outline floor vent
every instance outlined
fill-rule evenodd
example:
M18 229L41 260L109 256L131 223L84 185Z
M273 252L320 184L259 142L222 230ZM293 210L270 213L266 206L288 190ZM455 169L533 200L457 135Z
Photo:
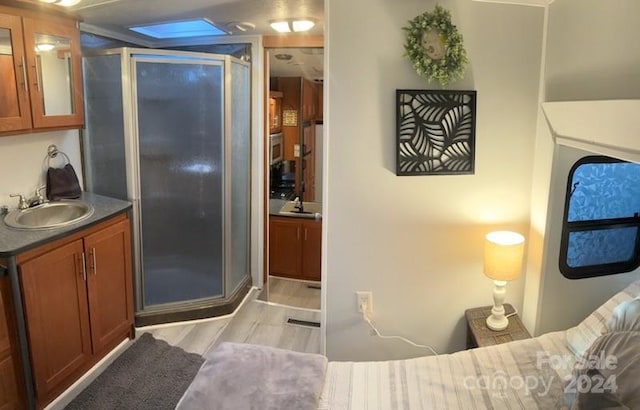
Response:
M292 318L288 318L286 323L289 324L310 327L320 328L320 322L301 320Z
M314 284L309 284L308 283L307 288L313 289L317 289L319 290L321 289L321 285L317 284L318 285Z

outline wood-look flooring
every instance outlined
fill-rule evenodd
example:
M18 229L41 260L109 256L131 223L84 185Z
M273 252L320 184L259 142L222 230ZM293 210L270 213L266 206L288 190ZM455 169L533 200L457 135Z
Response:
M291 279L282 278L274 276L269 276L268 287L264 288L257 299L272 303L308 309L314 309L318 310L321 308L320 301L320 282L295 280Z
M224 341L257 344L310 353L320 353L320 328L296 325L287 323L288 318L320 323L320 312L274 305L256 300L260 291L254 287L234 315L224 317L172 324L150 326L136 329L136 338L145 332L151 333L155 338L164 340L171 345L180 347L188 352L199 354L206 358L208 352ZM133 342L123 342L122 344L48 406L44 410L62 410Z
M148 332L172 345L180 347L186 351L206 356L208 352L224 341L257 344L281 348L295 351L313 353L320 353L320 328L297 325L286 323L289 318L320 323L320 311L304 310L268 304L256 300L258 290L252 290L246 301L232 317L228 317L177 324L153 326L135 329L137 333Z

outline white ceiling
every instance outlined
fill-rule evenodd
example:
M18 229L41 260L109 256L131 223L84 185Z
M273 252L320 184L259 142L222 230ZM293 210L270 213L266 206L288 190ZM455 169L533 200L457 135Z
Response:
M269 49L269 68L271 76L301 76L312 80L319 81L323 80L323 67L324 57L322 48L276 48L274 49ZM292 57L286 60L286 56Z
M229 30L228 24L235 22L249 22L255 24L255 30L248 32L242 32L234 29L231 35L261 34L271 35L275 33L269 25L270 20L300 17L310 17L316 20L316 26L308 33L313 34L323 34L324 5L323 0L83 0L77 5L70 9L76 13L88 24L143 39L149 39L129 31L127 27L160 22L198 18L207 18L223 30Z
M129 26L205 17L222 29L230 32L230 36L251 35L274 35L278 34L269 26L270 20L303 17L309 17L315 20L316 24L308 34L323 35L324 0L83 0L78 4L70 9L83 20L83 27L97 29L100 34L106 34L119 39L145 45L151 45L154 40L129 30ZM315 80L323 79L323 57L321 48L312 52L302 49L280 49L271 51L270 66L272 76L302 76ZM255 24L255 29L243 32L234 28L232 23L247 22ZM272 58L277 54L289 54L293 57L288 61Z

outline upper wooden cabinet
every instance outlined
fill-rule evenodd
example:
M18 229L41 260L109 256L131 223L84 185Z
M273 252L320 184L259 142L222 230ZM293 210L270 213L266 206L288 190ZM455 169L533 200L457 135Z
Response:
M275 91L271 91L269 99L269 134L278 133L282 131L282 92Z
M317 111L316 104L317 104L316 87L314 83L306 79L302 79L302 102L303 120L307 121L316 120Z
M0 135L6 135L16 131L23 132L31 129L78 128L83 125L83 104L81 74L81 54L78 28L75 20L57 17L51 17L32 11L0 6Z
M22 21L20 17L0 13L0 132L27 129L31 127L31 117L29 99L27 89L26 66L22 29Z

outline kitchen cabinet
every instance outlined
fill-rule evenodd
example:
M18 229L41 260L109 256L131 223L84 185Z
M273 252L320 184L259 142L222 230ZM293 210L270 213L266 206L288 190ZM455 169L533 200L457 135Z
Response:
M319 221L304 220L303 225L302 258L302 277L310 280L321 281L321 249L322 227L322 223Z
M303 120L308 121L315 120L317 112L316 103L317 105L316 89L315 85L312 81L302 78L302 102Z
M318 102L318 88L316 83L301 77L277 77L271 82L276 85L282 93L282 109L288 111L295 112L296 122L292 124L283 124L284 148L284 160L295 161L295 170L303 170L295 173L295 189L298 193L304 185L304 201L311 201L315 200L315 119L318 114L317 106ZM299 151L295 149L296 145L300 147Z
M288 121L282 121L282 129L284 144L283 159L289 161L296 161L295 150L295 145L300 143L300 128L301 115L300 111L301 81L301 77L277 77L273 82L277 85L278 89L282 94L281 106L283 118L286 112L289 117ZM296 120L293 122L290 120Z
M19 409L24 408L22 391L19 387L21 384L21 370L19 364L19 354L14 318L12 314L13 310L13 302L11 294L10 284L8 276L0 277L0 410Z
M18 256L18 270L22 284L23 300L37 404L41 408L52 400L120 342L130 336L133 323L133 303L130 234L129 222L123 214L79 233L32 250Z
M282 92L277 92L271 91L269 99L269 133L271 134L278 133L282 131Z
M313 219L290 217L278 217L272 216L268 219L270 223L269 238L269 271L271 275L307 280L320 281L321 277L321 241L322 223Z
M5 44L0 44L0 135L9 135L37 130L68 128L80 128L83 123L83 104L80 62L81 54L77 22L69 17L52 16L31 10L0 6L0 38L9 39Z

